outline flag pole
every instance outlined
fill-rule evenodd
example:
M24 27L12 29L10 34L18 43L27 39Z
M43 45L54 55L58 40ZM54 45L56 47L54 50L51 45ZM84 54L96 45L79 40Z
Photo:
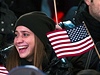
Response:
M55 13L56 21L56 25L58 25L58 20L57 13L56 4L56 0L54 0L54 7Z
M98 50L97 49L97 48L92 37L91 37L93 41L94 45L94 47L99 58L100 60L100 55ZM84 24L89 35L91 36L91 35L84 21L83 20L83 24Z

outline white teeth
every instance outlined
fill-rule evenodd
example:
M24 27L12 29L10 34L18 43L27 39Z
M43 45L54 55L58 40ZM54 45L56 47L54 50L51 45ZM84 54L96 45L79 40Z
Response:
M18 47L19 49L26 48L25 46L21 46L23 47Z

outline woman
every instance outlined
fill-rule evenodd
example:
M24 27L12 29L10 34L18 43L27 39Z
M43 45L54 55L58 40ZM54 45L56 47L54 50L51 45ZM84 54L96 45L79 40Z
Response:
M55 30L55 22L44 14L45 13L37 12L32 12L30 13L25 14L20 17L19 18L16 22L15 25L15 33L14 44L14 48L9 54L8 59L7 57L6 67L9 72L12 68L13 68L17 66L32 65L33 65L47 73L49 75L54 75L58 73L57 71L61 72L60 73L59 75L63 72L64 74L65 75L64 71L65 72L67 72L68 68L65 63L65 61L63 66L63 62L60 62L60 60L54 58L55 56L55 54L51 47L51 44L50 46L47 36L46 38L46 34L47 32ZM59 68L63 69L62 70L62 71L59 71ZM56 66L59 65L59 67ZM65 68L64 66L65 64Z
M15 28L15 32L14 45L14 50L12 50L10 54L8 55L10 55L7 59L7 64L6 66L8 70L10 70L14 67L20 65L33 64L39 68L40 69L42 69L42 65L44 60L44 57L47 63L49 62L49 59L46 53L47 50L45 50L45 48L48 49L49 48L46 48L47 43L48 45L48 39L46 37L46 33L50 31L55 29L55 23L49 18L45 15L41 13L35 12L36 13L30 12L32 13L28 13L24 15L23 15L17 20Z

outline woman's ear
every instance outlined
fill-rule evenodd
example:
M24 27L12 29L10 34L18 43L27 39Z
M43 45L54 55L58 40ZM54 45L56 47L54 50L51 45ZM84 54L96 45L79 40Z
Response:
M87 5L90 5L91 4L91 0L84 0Z

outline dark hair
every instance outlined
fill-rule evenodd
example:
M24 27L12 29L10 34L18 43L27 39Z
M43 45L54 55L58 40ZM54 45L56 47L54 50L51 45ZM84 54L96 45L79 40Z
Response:
M85 69L87 70L82 70L77 73L77 75L100 75L100 73L98 71L91 69Z

